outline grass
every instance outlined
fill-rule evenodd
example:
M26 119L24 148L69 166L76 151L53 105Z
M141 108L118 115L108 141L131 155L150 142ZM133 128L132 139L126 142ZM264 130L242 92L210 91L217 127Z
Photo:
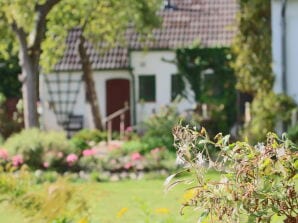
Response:
M184 191L183 187L179 187L167 193L164 192L163 183L164 180L142 180L138 181L126 181L118 182L96 183L76 183L75 186L86 197L90 203L91 211L91 221L95 223L129 222L127 223L150 222L164 222L187 223L196 222L197 217L191 210L187 210L185 215L181 216L179 213L180 205ZM10 209L8 205L2 204L0 206L0 223L21 223L25 222L23 216L15 210Z
M166 194L164 192L162 180L148 180L146 181L129 181L118 183L111 183L101 184L96 188L89 184L83 187L95 190L87 196L95 195L96 199L92 200L92 210L94 210L93 217L94 215L94 222L103 222L107 223L111 222L146 222L146 219L164 220L169 220L170 216L178 219L174 222L195 222L195 218L191 218L191 215L179 216L179 204L182 199L183 192L182 188L170 192ZM127 210L121 217L116 215L122 210Z
M185 209L185 215L181 216L179 212L185 191L185 185L180 185L165 194L163 185L164 179L129 181L97 183L89 182L73 184L82 195L89 201L91 221L93 223L167 223L192 223L197 222L199 214L198 212L194 212L191 208ZM21 223L26 222L22 214L2 203L0 206L0 223ZM214 178L218 178L218 175L214 173L209 173L207 177ZM280 218L276 218L271 222L275 223L279 223L283 222Z

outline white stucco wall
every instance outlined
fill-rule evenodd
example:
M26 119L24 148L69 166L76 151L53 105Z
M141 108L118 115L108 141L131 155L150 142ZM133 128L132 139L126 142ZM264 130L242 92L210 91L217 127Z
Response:
M177 69L176 65L166 61L171 61L175 60L175 51L151 51L149 52L137 51L135 52L131 52L131 65L133 68L133 73L135 77L135 89L137 105L136 108L136 114L137 122L139 123L155 111L157 111L163 106L168 105L171 101L171 75L177 73ZM140 103L139 98L139 83L138 83L140 75L155 75L156 85L156 102L146 102ZM193 104L183 99L178 106L178 110L182 111L189 108L193 106Z
M294 98L298 104L298 0L288 0L286 14L286 40L287 44L286 49L286 55L287 59L286 63L287 69L287 91L288 95ZM272 0L272 42L273 64L273 70L276 76L275 84L274 89L277 92L282 92L282 42L281 37L282 33L281 20L281 16L282 0Z
M51 98L49 94L49 89L52 91L56 91L59 89L63 91L68 89L67 84L61 84L58 88L58 84L50 83L50 87L46 84L44 75L41 75L40 80L40 98L42 106L41 124L43 129L48 130L63 130L58 124L57 119L53 111L50 107ZM84 89L82 84L81 84L74 108L74 115L81 115L85 113L86 109L83 105L84 100L84 95L83 93ZM54 101L58 100L65 100L68 94L61 94L60 97L56 94L53 94ZM69 76L65 73L59 73L59 80L67 80ZM48 74L46 78L50 81L53 80L57 80L56 74ZM81 76L77 71L71 74L76 80ZM71 84L70 90L76 90L78 84Z
M121 78L130 80L131 77L128 71L120 70L112 70L110 71L94 71L94 78L96 85L97 95L99 100L100 106L100 110L102 118L106 117L106 89L105 87L106 81L110 79ZM49 106L50 98L47 85L45 83L45 79L43 75L41 75L40 82L40 96L42 104L42 115L41 120L43 124L42 125L45 130L62 130L60 126L58 125L56 117L53 111ZM80 89L76 99L76 101L73 112L76 115L84 115L84 128L94 128L93 120L92 119L90 106L86 103L85 96L85 89L83 81L80 86ZM59 80L67 80L68 76L66 73L60 73ZM72 77L78 79L81 74L80 72L71 72ZM54 91L58 89L58 85L51 84L51 90ZM52 74L48 74L48 78L49 80L57 78ZM66 84L61 84L60 88L65 90L67 88ZM71 90L75 90L77 86L76 84L71 84ZM61 94L61 100L65 100L66 94Z
M135 86L136 115L133 114L134 110L132 104L130 105L131 109L131 121L135 117L138 124L154 112L152 111L158 111L163 106L165 106L171 103L171 75L176 74L177 72L177 68L175 64L167 62L165 61L173 61L175 58L175 51L152 51L148 52L138 51L136 52L131 52L131 67L133 67L133 72L126 70L112 70L94 71L94 78L96 85L97 94L99 101L102 118L106 117L106 81L110 79L125 79L130 80L131 90L130 94L131 98L130 101L133 102L132 81L131 74L134 74ZM49 130L61 130L57 123L55 115L48 105L50 98L48 92L48 90L43 77L41 77L40 90L41 91L40 95L43 107L43 111L42 120L44 129ZM139 103L139 85L138 80L140 75L155 75L156 79L156 102L151 102ZM93 120L92 119L90 106L85 102L85 90L84 83L81 83L80 89L74 109L74 115L84 115L84 128L94 128ZM194 107L194 101L184 99L177 105L180 112ZM78 79L81 73L79 72L73 72L70 74L77 79ZM67 79L68 77L66 73L60 73L60 79ZM51 79L55 78L55 75L48 74L48 78Z

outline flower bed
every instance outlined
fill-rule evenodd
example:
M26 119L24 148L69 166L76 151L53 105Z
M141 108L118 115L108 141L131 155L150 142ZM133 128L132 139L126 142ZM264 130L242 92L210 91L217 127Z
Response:
M62 175L72 173L75 178L104 180L139 179L148 173L152 176L169 173L176 168L175 159L175 155L169 151L164 147L157 147L149 150L139 138L127 141L112 141L108 143L104 141L96 142L90 139L83 141L77 138L76 143L80 141L79 145L85 145L82 147L76 147L71 140L67 140L63 134L55 132L48 133L42 132L36 129L26 130L8 139L0 150L0 162L4 169L7 164L11 164L16 169L23 165L27 165L32 171L52 172L56 172Z

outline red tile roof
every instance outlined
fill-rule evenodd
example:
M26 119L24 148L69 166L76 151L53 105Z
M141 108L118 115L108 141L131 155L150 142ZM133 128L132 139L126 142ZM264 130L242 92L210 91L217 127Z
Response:
M236 31L235 20L236 14L238 10L237 0L170 0L171 4L175 8L162 10L159 14L163 19L162 27L153 31L153 40L145 42L140 42L140 35L132 30L127 30L127 47L116 47L102 54L93 48L91 44L88 44L88 51L92 63L93 69L127 69L129 66L128 49L135 50L144 49L144 43L148 49L173 49L181 47L186 47L195 42L199 42L201 46L206 47L225 46L229 46ZM61 61L55 66L56 70L80 70L81 66L77 50L77 40L80 30L74 29L69 34L67 41L67 49Z

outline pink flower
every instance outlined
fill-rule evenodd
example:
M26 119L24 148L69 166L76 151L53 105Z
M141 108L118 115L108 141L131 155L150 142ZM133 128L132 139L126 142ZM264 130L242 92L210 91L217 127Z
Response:
M69 154L66 158L67 163L71 166L72 165L78 160L78 156L75 154Z
M44 168L48 168L49 167L49 163L48 162L44 162L43 165Z
M8 150L2 149L0 149L0 158L4 160L7 160L9 155L7 151Z
M20 155L16 155L12 157L12 162L13 166L17 167L21 165L22 163L23 165L24 160L23 162L23 157Z
M131 154L131 160L136 161L142 159L142 155L138 152L134 152L136 153Z
M159 153L161 149L157 147L157 148L151 150L150 153L153 155L155 155Z
M114 165L118 162L114 159L112 159L111 161L110 159L110 164Z
M96 154L96 150L94 149L87 149L82 152L83 156L92 156Z
M125 169L129 169L133 166L132 163L128 162L130 163L126 163L124 166Z
M121 148L122 144L122 142L117 141L113 141L109 143L108 148L110 150L115 150Z
M58 158L62 158L64 154L62 152L58 152L57 155Z
M133 132L133 127L129 126L125 129L125 132L130 133L128 132Z

